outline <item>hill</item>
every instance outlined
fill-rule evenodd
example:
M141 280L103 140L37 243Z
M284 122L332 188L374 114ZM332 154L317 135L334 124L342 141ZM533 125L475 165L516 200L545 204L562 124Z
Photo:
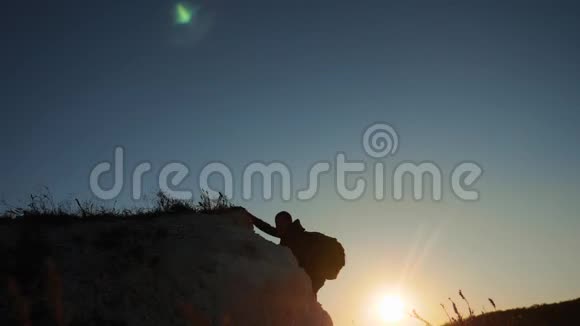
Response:
M526 308L520 308L487 313L466 320L462 323L457 322L445 324L445 326L456 326L460 325L467 326L552 326L561 325L565 326L580 325L580 297L579 299L551 304L536 305Z
M289 250L266 240L255 233L246 217L239 209L228 208L215 212L205 212L187 209L171 213L161 210L154 213L119 216L104 213L100 216L85 218L70 216L44 216L40 214L8 220L4 218L0 224L0 276L3 282L0 288L0 325L29 325L90 326L137 325L141 326L230 325L284 325L331 326L332 321L313 295L309 278L299 266Z

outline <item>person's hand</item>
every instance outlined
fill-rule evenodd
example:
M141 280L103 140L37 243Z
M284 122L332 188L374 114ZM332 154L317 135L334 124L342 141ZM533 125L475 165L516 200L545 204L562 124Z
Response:
M245 208L241 207L237 207L235 208L238 214L244 218L245 222L251 228L253 228L255 219L255 216L247 211Z
M255 216L246 210L245 211L246 217L247 215L250 220L253 226L255 220Z

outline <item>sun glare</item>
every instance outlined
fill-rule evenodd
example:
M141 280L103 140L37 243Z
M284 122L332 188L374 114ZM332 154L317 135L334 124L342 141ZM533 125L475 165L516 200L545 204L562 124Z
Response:
M392 323L401 321L404 317L405 311L405 306L404 302L400 296L394 295L387 295L380 298L377 304L377 312L378 316L383 322Z

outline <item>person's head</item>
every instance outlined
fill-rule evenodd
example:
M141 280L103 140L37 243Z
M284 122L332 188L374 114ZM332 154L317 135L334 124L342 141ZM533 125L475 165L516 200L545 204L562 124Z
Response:
M285 211L282 211L277 214L276 213L275 220L276 228L279 233L280 234L284 234L292 223L292 217L289 213Z

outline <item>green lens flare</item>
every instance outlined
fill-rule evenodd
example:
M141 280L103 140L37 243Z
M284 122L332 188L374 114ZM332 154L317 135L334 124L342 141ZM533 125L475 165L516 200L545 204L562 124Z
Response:
M191 5L181 2L183 3L178 3L175 8L175 23L178 24L190 24L195 14L195 10Z

